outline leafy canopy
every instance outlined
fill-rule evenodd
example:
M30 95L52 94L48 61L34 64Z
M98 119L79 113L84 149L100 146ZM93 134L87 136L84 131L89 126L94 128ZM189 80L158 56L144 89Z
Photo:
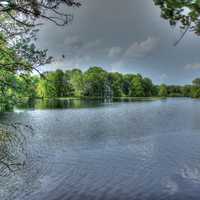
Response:
M183 34L180 39L176 42L176 44L180 41L187 31L191 31L198 35L200 35L200 0L153 0L155 4L156 5L160 7L161 11L161 15L164 19L169 20L170 25L174 26L178 23L180 26L180 28L184 30Z
M19 74L21 78L26 79L33 70L34 70L40 73L38 69L39 67L49 63L52 61L52 57L47 57L47 49L38 49L35 44L35 40L37 39L37 34L43 24L49 22L56 24L58 26L63 26L67 24L73 20L73 16L65 11L67 7L78 7L82 4L75 0L0 0L0 88L1 94L0 103L7 98L9 92L7 91L13 90L11 91L17 90L16 83L9 77L14 77ZM20 87L23 85L19 84L17 85ZM4 95L6 97L1 97ZM28 81L23 82L27 83Z

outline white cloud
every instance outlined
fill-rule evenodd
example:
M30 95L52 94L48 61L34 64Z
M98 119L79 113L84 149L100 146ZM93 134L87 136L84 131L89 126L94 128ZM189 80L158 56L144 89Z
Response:
M158 45L158 41L160 41L156 38L152 37L148 37L147 40L145 40L141 42L134 42L126 51L124 55L127 58L140 58L145 56L152 52Z
M129 59L135 59L142 58L146 56L155 50L158 45L159 39L158 39L154 37L148 37L145 41L139 42L135 42L127 48L126 49L122 49L121 47L116 46L112 47L109 49L107 49L108 52L108 56L111 58L116 58L116 60L112 63L110 64L111 70L115 71L116 70L120 70L124 67L125 63L128 64ZM161 78L162 80L167 78L167 75L163 74L162 73Z
M113 47L109 49L108 56L112 58L115 57L119 56L122 51L123 50L119 47Z
M200 69L200 63L195 63L193 64L189 64L185 65L184 69L189 70L191 69L192 70Z

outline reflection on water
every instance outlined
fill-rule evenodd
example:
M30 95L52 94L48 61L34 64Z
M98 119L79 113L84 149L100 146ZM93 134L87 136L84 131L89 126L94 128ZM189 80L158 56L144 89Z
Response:
M109 102L103 99L40 99L26 100L22 101L17 104L16 109L55 109L74 108L78 109L81 108L93 108L101 106L105 106L105 105L117 102L138 102L151 101L156 100L153 98L116 98Z
M200 101L189 99L166 99L168 100L128 102L114 102L110 104L95 101L87 102L71 103L82 109L49 109L54 106L35 106L34 110L23 108L22 112L4 113L0 115L0 120L4 122L9 123L16 121L26 124L30 124L34 129L34 135L27 138L27 149L29 153L26 159L26 164L23 169L11 177L0 178L0 199L5 200L116 200L132 199L130 200L183 200L187 199L196 200L200 199L199 189L200 187Z
M19 104L15 107L18 109L57 109L72 108L76 108L93 107L100 106L103 101L104 100L89 100L71 99L47 99L39 100L41 99L37 99L32 101L17 103Z

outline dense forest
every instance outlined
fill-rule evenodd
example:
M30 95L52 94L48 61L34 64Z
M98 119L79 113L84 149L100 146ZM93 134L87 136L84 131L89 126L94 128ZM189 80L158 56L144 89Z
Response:
M108 72L100 67L90 67L87 71L83 72L79 69L66 70L65 72L59 69L55 71L41 73L41 76L24 74L16 75L7 73L5 74L1 74L1 77L7 80L5 81L11 85L0 85L1 97L1 101L5 105L11 106L21 99L26 98L30 99L39 98L59 98L63 97L96 98L104 98L134 97L187 97L200 98L200 79L193 80L192 84L183 86L160 84L162 85L155 85L150 78L144 77L139 74L124 74L116 72Z

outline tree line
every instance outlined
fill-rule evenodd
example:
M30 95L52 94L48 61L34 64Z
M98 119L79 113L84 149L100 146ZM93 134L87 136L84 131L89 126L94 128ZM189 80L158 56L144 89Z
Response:
M157 96L157 86L155 86L149 78L143 77L139 74L123 74L116 72L108 72L100 67L90 67L87 71L83 72L79 69L66 70L65 72L59 69L55 71L51 72L47 72L43 73L41 79L37 76L31 76L26 88L22 88L24 84L24 79L17 77L19 88L21 89L18 94L18 97L41 98L49 98L72 97L89 97L102 98L125 97L146 97Z
M200 98L200 78L194 79L191 85L178 86L180 85L167 85L163 84L159 85L154 84L150 78L144 77L139 74L124 74L117 72L108 72L100 67L92 67L84 72L79 69L75 69L63 71L59 69L55 71L45 72L40 76L24 74L16 75L6 73L2 76L13 86L11 87L4 85L0 87L1 98L4 98L4 101L10 103L10 102L15 103L15 100L20 99L26 97L30 99L39 98L50 98L73 97L88 97L103 98L132 97L187 97Z

